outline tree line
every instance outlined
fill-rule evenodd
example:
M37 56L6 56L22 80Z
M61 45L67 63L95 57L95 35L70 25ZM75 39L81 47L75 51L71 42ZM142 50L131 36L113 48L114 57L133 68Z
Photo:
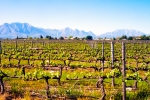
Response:
M56 38L58 37L53 37L49 35L46 35L45 37L41 35L40 36L39 38L35 37L36 38L31 37L27 37L27 39L41 39L56 40L66 40L64 39L71 40L93 40L93 37L90 35L85 36L87 37L82 37L82 38L70 36L66 37L60 36L62 37ZM99 36L98 40L103 40L107 39L114 40L150 40L150 36L143 35L141 36L129 36L123 35L123 36L115 38L115 37L111 38L107 38L106 37L104 38L100 38ZM24 39L26 38L18 37L17 35L16 39Z
M124 40L122 39L131 40L150 40L150 36L143 35L141 36L132 36L126 37L128 36L124 35L120 37L119 40Z

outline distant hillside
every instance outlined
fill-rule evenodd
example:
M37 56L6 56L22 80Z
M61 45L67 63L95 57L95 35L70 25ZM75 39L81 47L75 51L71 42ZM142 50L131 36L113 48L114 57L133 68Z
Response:
M67 36L80 37L78 38L82 37L86 37L87 35L91 35L92 37L96 37L96 35L94 33L90 32L86 32L82 30L81 31L77 29L73 30L72 29L68 27L64 29L59 30L57 29L46 29L35 27L27 23L21 23L18 22L14 23L10 23L12 24L5 23L2 25L0 25L0 38L16 38L17 36L21 37L25 37L29 36L34 37L39 37L41 35L45 37L47 35L54 37L60 38L58 37L64 36L69 37Z
M90 31L91 32L86 32L83 30L77 30L79 29L72 30L72 29L68 27L64 29L58 30L60 29L47 29L35 27L27 23L22 23L17 22L13 23L10 23L12 24L6 23L5 23L2 25L0 25L0 38L16 38L17 36L20 37L28 37L26 36L33 37L40 37L40 35L44 36L45 37L47 35L54 37L57 37L58 38L62 36L65 37L66 35L66 37L70 36L82 38L80 37L87 37L85 36L90 35L94 38L99 38L97 37L103 38L107 38L120 37L124 35L129 36L137 36L146 35L145 33L135 30L123 29L119 29L112 32L107 32L103 34L97 36L93 33Z
M131 30L127 29L118 29L120 30L116 30L112 32L107 32L98 36L98 37L103 38L108 37L106 38L111 38L116 37L114 38L119 37L120 37L124 35L128 36L126 37L133 36L139 36L146 35L145 33L135 30L133 30L129 29Z

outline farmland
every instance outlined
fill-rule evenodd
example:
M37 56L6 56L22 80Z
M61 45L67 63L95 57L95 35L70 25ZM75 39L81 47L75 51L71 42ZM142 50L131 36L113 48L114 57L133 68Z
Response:
M49 99L64 100L68 99L73 100L96 100L98 99L103 100L107 100L111 99L118 100L125 98L128 100L147 100L150 96L150 92L149 88L150 80L149 74L150 64L150 42L148 41L97 41L79 41L72 40L68 41L62 40L56 41L58 40L2 40L1 43L2 51L0 57L0 64L1 68L0 73L0 86L1 84L0 92L1 94L0 99L6 95L5 97L9 98L31 100L29 99L38 100Z

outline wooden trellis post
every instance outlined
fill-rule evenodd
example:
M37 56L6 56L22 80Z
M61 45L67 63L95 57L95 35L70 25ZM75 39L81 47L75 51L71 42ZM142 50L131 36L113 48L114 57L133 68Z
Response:
M101 93L102 97L98 100L105 100L106 92L105 94L104 82L103 84L104 77L102 76L100 76L96 84L97 87L100 88L101 88ZM102 67L101 71L104 72L104 42L102 42Z
M111 42L111 70L114 69L114 42ZM112 77L112 85L114 88L115 84L114 77Z
M122 87L123 91L122 89L123 94L122 92L123 96L123 99L121 100L126 100L126 84L125 80L126 76L126 70L125 57L125 44L126 43L122 42L122 85L123 89Z

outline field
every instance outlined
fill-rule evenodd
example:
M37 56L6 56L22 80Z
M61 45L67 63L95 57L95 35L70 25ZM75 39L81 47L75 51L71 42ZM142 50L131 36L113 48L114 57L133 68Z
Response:
M43 100L47 99L54 100L108 100L120 100L124 98L127 100L146 100L150 99L150 80L150 72L149 74L150 66L150 42L148 41L89 41L62 40L55 41L57 40L3 40L1 42L2 52L0 52L0 87L0 100L4 99L9 100L14 99L21 100Z

